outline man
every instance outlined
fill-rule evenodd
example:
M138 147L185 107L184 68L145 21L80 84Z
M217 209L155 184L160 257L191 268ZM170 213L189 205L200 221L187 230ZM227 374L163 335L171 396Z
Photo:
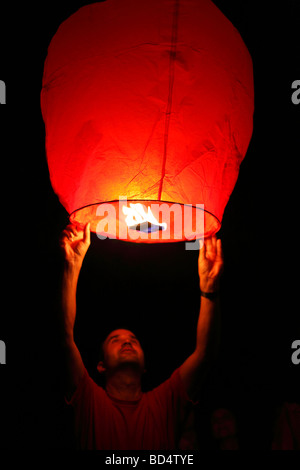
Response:
M217 450L239 450L239 445L237 435L237 427L236 420L233 414L230 410L223 408L218 408L213 411L211 419L211 425L212 433L213 437L216 441Z
M141 389L141 378L144 372L144 354L141 346L134 333L125 329L113 330L103 342L103 360L98 363L98 371L106 376L105 390L99 386L90 378L74 340L74 327L76 315L76 289L83 260L90 244L90 227L88 223L82 231L69 224L63 232L60 243L64 256L64 266L62 284L62 331L63 345L66 364L66 398L68 403L73 406L78 447L82 449L126 450L131 449L137 450L144 449L152 450L173 449L177 448L180 433L188 403L197 397L197 393L207 369L208 360L213 354L218 324L218 306L217 296L223 264L221 241L213 237L207 238L199 253L198 269L200 280L201 304L197 330L195 350L168 380L150 392L143 393Z

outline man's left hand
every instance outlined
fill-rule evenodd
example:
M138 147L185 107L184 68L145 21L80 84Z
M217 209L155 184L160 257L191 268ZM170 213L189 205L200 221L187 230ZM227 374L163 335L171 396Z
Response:
M203 292L210 293L218 291L219 287L219 282L223 269L223 256L222 249L221 240L216 238L216 236L211 236L213 237L206 238L202 247L199 252L198 267L198 271L200 279L200 290Z

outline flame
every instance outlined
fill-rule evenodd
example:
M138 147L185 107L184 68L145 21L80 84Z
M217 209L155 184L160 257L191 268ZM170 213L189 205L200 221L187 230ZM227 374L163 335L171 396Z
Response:
M146 213L144 206L140 203L130 203L130 207L124 205L122 208L124 215L126 215L125 221L128 227L136 229L139 225L147 223L152 225L151 226L156 228L156 230L166 230L168 224L164 223L159 223L153 214L149 205Z

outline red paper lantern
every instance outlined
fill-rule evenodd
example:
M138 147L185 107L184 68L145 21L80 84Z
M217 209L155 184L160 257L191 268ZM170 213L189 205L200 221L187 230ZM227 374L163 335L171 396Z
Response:
M46 134L46 152L52 186L73 222L81 225L91 221L91 230L106 236L147 242L176 241L211 235L219 230L225 207L237 180L240 165L245 155L252 135L254 101L252 60L243 40L231 23L210 0L109 0L82 7L61 25L50 43L44 69L41 105ZM199 228L195 219L201 212L203 225Z

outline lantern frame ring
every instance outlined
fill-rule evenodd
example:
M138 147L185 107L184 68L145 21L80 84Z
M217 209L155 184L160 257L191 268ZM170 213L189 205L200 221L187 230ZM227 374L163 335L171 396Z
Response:
M185 207L191 208L191 209L195 215L197 210L203 211L203 217L205 229L203 229L203 233L194 235L194 238L205 238L215 234L221 229L221 221L211 212L200 205L186 204L172 201L152 199L144 199L126 198L125 196L109 201L98 201L81 207L73 211L69 215L69 221L82 229L89 221L91 224L91 231L98 234L98 223L101 217L103 218L105 214L97 214L97 210L93 209L96 206L110 205L114 207L116 216L116 220L119 224L119 215L116 215L121 212L121 207L128 203L138 203L151 208L155 204L160 205L165 204L172 208L172 206L180 206L185 217ZM175 242L186 241L192 239L188 236L181 236L179 239L178 237L167 239L155 239L156 242ZM117 236L110 237L109 234L106 238L115 238L124 240L124 238ZM136 227L127 227L128 229L138 231ZM138 241L151 242L151 240L135 240ZM151 237L151 230L149 230L149 233ZM184 225L182 221L180 225ZM185 219L183 216L181 220ZM158 231L162 233L164 231Z

